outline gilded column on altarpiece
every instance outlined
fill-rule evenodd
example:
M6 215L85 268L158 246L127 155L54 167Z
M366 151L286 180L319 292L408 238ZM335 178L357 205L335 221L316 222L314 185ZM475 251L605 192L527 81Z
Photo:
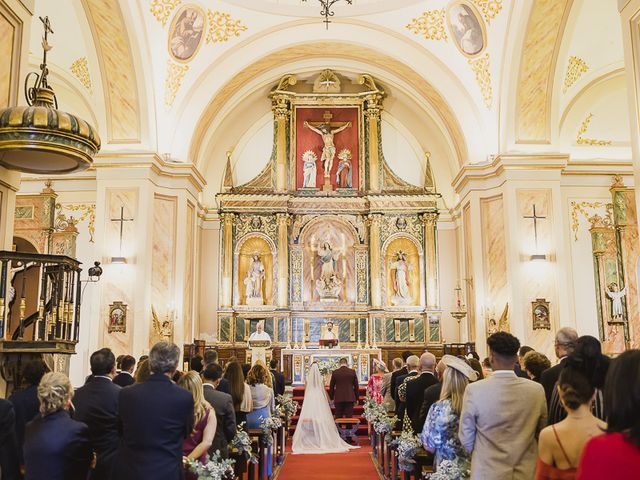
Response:
M290 102L285 96L275 96L273 99L272 109L274 114L276 135L276 177L275 186L276 192L283 192L287 190L287 162L288 150L287 146L288 138L288 124L290 116Z
M369 165L369 180L368 189L372 192L381 192L381 187L380 176L381 170L381 162L379 149L380 139L379 125L382 108L381 102L382 98L379 94L368 96L364 113L366 119L367 135L367 152Z
M421 215L421 219L423 223L424 231L424 248L426 291L426 301L428 309L439 309L439 287L438 276L437 253L437 246L436 227L439 214L436 212L428 212Z
M381 308L382 304L382 289L380 267L381 263L380 254L380 230L381 214L371 214L369 217L369 225L370 229L369 234L369 242L370 264L371 272L370 276L371 294L371 308Z
M232 304L233 252L233 224L235 216L233 213L224 213L220 215L222 223L222 239L223 261L222 270L221 293L220 306L223 308L230 308Z
M289 286L288 282L289 272L288 235L289 215L285 213L276 214L278 229L278 291L277 295L278 299L278 307L285 308L288 306L288 300Z

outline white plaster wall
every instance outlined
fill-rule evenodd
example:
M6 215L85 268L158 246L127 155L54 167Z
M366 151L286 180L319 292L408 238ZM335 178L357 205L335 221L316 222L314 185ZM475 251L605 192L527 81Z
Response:
M207 221L199 231L200 239L200 280L198 288L200 289L200 302L196 313L199 317L200 332L197 338L204 339L209 342L217 339L217 318L216 313L219 303L219 276L221 271L220 256L220 224L218 220L213 221Z
M440 298L440 303L442 312L441 323L443 343L456 343L460 341L458 322L449 314L455 305L455 296L454 292L459 276L457 265L458 265L456 231L452 222L439 222L437 234L438 250L438 259Z

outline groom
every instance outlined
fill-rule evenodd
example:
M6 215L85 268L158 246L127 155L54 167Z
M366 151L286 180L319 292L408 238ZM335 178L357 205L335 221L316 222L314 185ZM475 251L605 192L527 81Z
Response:
M359 393L359 382L355 371L347 366L348 362L346 358L340 358L340 367L332 373L329 390L329 396L334 401L336 418L351 418L353 415L353 408L358 399Z

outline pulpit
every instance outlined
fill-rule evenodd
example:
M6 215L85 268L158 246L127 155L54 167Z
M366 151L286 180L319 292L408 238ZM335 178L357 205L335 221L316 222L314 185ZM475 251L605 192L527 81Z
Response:
M249 348L247 352L247 357L248 362L253 366L258 360L262 360L265 366L268 366L268 362L271 360L272 354L271 342L267 340L249 340Z

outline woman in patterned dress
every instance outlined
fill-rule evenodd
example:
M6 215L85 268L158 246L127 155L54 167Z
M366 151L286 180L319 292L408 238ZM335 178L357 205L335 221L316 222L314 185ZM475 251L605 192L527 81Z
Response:
M381 392L383 386L384 380L384 374L388 371L386 365L381 361L374 359L375 368L375 372L370 376L367 387L367 392L368 396L374 399L378 404L382 404L384 401L384 397Z

